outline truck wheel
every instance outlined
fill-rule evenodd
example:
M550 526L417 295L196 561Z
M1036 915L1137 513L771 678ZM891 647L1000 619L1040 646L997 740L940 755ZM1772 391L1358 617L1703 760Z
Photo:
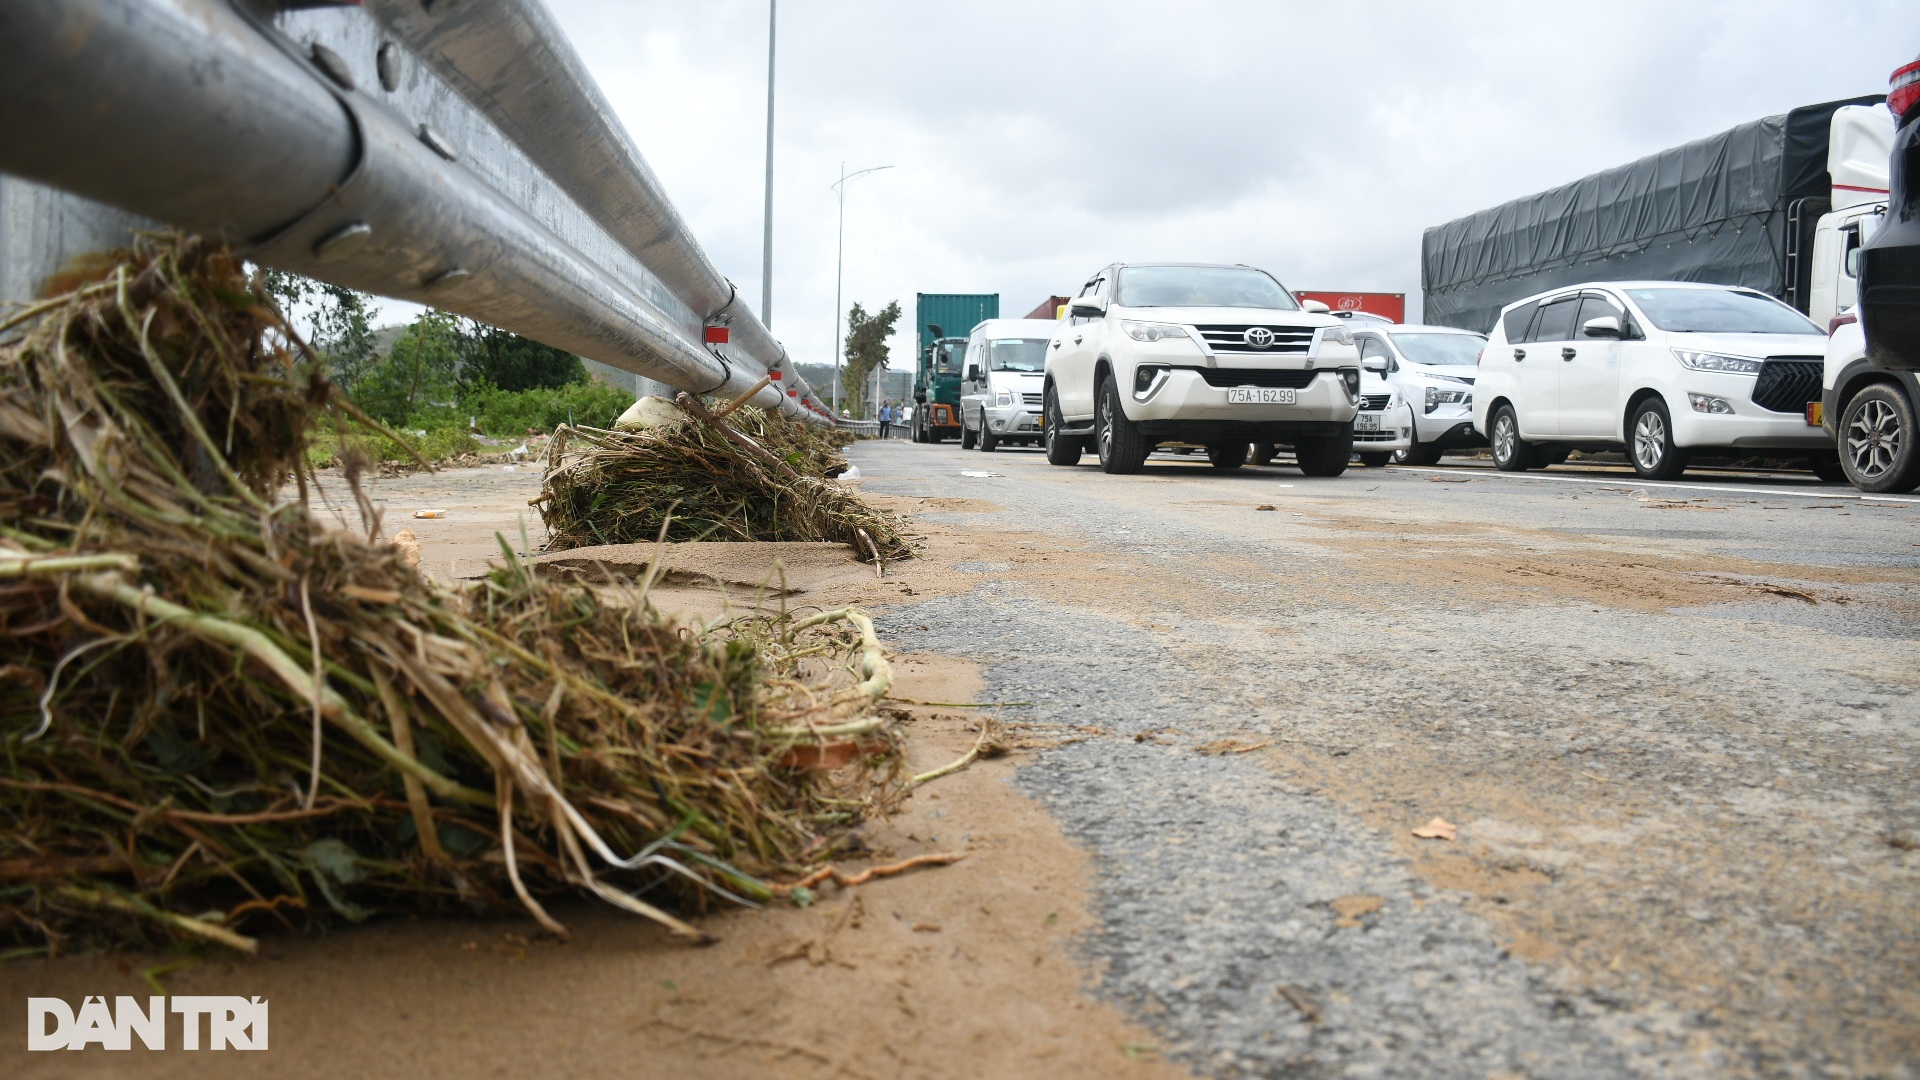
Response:
M975 432L966 426L965 418L963 413L961 420L960 444L962 450L970 450L975 448L977 444L977 437Z
M1143 436L1136 425L1125 416L1114 380L1109 376L1103 377L1096 391L1096 448L1102 470L1110 474L1130 474L1139 472L1153 447Z
M995 451L1000 443L997 435L989 429L983 415L977 438L978 447L981 451L990 453Z
M1043 400L1044 433L1042 437L1048 463L1057 466L1073 466L1078 464L1085 448L1085 438L1081 436L1069 436L1061 433L1063 423L1054 387L1049 384L1045 389Z
M1336 477L1344 473L1352 455L1352 436L1350 430L1340 435L1299 438L1295 440L1293 449L1299 468L1304 475L1316 477Z
M1247 462L1251 447L1246 442L1233 444L1209 445L1206 449L1207 457L1214 469L1221 470L1232 470L1240 468Z
M1442 451L1438 442L1430 443L1420 443L1416 441L1407 449L1395 452L1392 456L1393 463L1403 465L1430 466L1438 463L1442 456Z
M1673 444L1671 418L1663 399L1651 396L1637 407L1630 423L1630 438L1629 455L1637 474L1645 480L1666 480L1678 478L1688 465L1688 452Z
M1534 447L1520 437L1516 416L1511 406L1503 404L1497 409L1489 423L1490 440L1495 466L1502 471L1515 472L1524 471L1536 467Z
M1262 466L1271 465L1277 452L1277 446L1272 443L1253 443L1251 450L1251 458L1254 464Z
M1394 455L1390 452L1363 452L1358 455L1363 467L1376 468L1385 467L1392 459Z
M1920 449L1915 445L1916 423L1914 407L1902 391L1883 382L1867 387L1849 401L1839 425L1839 457L1848 481L1861 491L1872 493L1903 493L1920 486Z

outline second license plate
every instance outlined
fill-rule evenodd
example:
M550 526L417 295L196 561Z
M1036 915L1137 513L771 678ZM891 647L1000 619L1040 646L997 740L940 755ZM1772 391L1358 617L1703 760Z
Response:
M1294 404L1296 400L1296 390L1288 388L1229 388L1227 392L1229 404Z
M1354 422L1355 431L1378 432L1381 428L1381 418L1380 414L1362 413L1357 413Z

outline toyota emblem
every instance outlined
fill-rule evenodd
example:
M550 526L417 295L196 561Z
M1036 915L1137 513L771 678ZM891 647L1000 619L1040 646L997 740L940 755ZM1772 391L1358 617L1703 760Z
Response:
M1243 340L1250 347L1256 349L1264 349L1271 346L1275 336L1273 331L1265 327L1256 326L1250 328L1243 332Z

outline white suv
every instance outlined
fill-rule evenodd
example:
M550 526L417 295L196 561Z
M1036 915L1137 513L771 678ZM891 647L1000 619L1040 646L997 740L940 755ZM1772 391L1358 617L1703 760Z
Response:
M1477 360L1488 339L1483 335L1450 327L1417 325L1355 326L1354 332L1365 370L1382 370L1387 381L1398 389L1411 411L1412 439L1393 457L1398 464L1433 465L1445 451L1485 446L1485 440L1473 428L1473 388L1478 375Z
M1049 463L1073 466L1091 442L1106 473L1137 473L1157 442L1178 441L1202 444L1215 468L1236 469L1247 461L1252 443L1291 443L1303 473L1337 477L1349 463L1360 387L1359 357L1348 328L1331 315L1308 311L1271 274L1243 265L1115 264L1091 276L1049 342L1044 387L1044 429Z
M1811 458L1820 469L1833 457L1833 439L1809 417L1808 404L1819 400L1826 336L1801 313L1763 293L1743 288L1682 282L1611 282L1560 288L1505 307L1480 358L1473 410L1474 427L1488 438L1497 467L1516 472L1561 460L1571 446L1624 446L1636 471L1647 480L1680 476L1695 448L1767 450Z

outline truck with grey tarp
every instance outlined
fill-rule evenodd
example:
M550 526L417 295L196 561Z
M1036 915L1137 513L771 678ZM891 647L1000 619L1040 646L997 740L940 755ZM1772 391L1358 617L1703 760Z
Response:
M1765 118L1427 229L1422 240L1423 322L1487 332L1504 304L1557 287L1597 281L1674 280L1744 286L1775 296L1824 324L1837 310L1853 303L1848 252L1859 245L1858 220L1885 203L1886 161L1894 127L1879 94L1803 107Z

